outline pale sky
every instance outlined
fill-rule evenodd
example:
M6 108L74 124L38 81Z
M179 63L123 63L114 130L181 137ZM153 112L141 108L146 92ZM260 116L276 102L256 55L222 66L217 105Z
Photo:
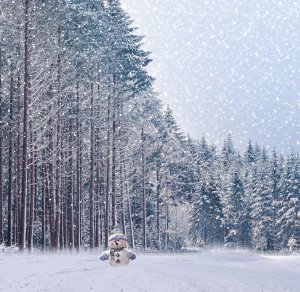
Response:
M236 146L244 150L249 138L271 150L275 146L278 151L288 153L293 149L300 152L300 1L285 0L281 1L273 0L217 0L121 0L126 10L134 20L134 24L139 28L138 33L145 35L144 48L152 52L153 63L149 67L150 73L156 78L155 87L164 103L170 105L179 124L185 133L189 133L192 137L199 138L204 134L209 141L221 146L225 137L231 132Z

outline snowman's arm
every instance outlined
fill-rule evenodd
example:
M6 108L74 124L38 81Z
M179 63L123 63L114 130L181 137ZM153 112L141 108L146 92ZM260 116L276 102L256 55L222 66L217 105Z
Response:
M110 259L109 258L110 252L108 251L104 251L101 255L99 259L103 261Z
M124 251L127 255L127 257L131 260L132 260L136 259L136 255L132 250L125 248Z

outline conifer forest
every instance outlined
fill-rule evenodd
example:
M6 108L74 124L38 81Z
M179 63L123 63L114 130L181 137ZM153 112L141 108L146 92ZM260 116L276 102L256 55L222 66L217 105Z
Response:
M37 249L45 251L66 249L77 250L107 247L109 235L115 228L127 235L130 247L152 250L178 251L185 247L208 247L222 246L266 251L295 250L300 248L300 158L297 152L282 154L274 150L267 150L257 141L249 140L246 149L241 150L234 146L235 132L225 137L221 149L204 138L195 139L183 132L174 117L171 107L163 104L153 86L155 77L148 73L147 65L152 61L150 52L143 49L143 37L138 34L132 20L122 7L119 0L24 0L20 1L0 0L0 245L19 247L20 251Z

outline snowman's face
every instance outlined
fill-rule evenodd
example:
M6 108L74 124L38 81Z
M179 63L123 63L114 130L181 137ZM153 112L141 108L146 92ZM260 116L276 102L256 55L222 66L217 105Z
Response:
M118 239L120 240L111 240L109 243L110 248L124 248L128 245L127 244L126 240L122 239Z

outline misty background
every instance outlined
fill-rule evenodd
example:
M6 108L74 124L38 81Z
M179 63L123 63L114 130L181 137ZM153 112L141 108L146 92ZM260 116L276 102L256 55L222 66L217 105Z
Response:
M133 25L138 27L138 33L145 35L144 48L152 52L151 56L153 61L149 67L150 73L156 78L155 87L164 103L170 105L182 130L195 138L200 138L204 134L207 139L220 147L228 133L232 134L235 145L244 151L249 138L270 150L275 147L279 152L288 153L293 149L299 152L300 148L300 42L299 34L300 26L300 2L288 0L284 1L267 0L259 1L229 1L183 0L179 1L161 0L122 0L123 6L135 21Z

